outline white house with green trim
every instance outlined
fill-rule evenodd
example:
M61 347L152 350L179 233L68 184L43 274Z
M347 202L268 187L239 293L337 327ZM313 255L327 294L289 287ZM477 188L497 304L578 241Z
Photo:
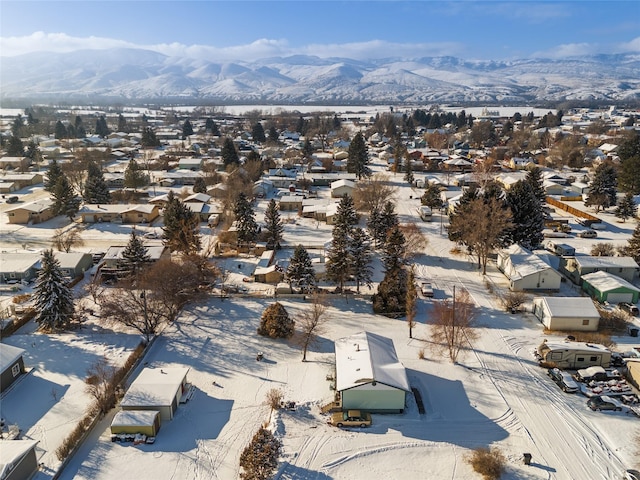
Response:
M392 339L368 332L360 332L353 335L336 340L335 344L336 364L336 389L340 394L343 410L354 409L383 413L402 413L405 407L405 398L407 393L411 391L405 368L398 359Z

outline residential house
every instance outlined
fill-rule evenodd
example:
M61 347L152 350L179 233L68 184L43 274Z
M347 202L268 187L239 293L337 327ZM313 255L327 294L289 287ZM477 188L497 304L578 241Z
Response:
M219 183L212 186L207 189L207 194L211 196L212 198L221 199L225 197L226 197L228 188L226 184L224 183Z
M203 163L203 159L199 157L181 157L178 162L178 169L184 169L194 171L198 171L202 169Z
M27 480L33 477L38 470L38 462L35 450L38 441L32 440L21 440L15 439L2 441L2 448L0 448L0 479L5 480Z
M582 285L581 279L584 275L598 271L602 271L611 273L629 282L633 281L640 271L640 268L632 257L591 256L578 256L574 257L565 257L560 260L560 271L566 275L577 285Z
M25 350L2 342L0 349L0 392L3 392L18 379L19 376L25 372L23 356L25 354Z
M0 278L3 282L20 281L30 281L36 278L41 266L40 262L42 257L40 253L31 252L17 253L3 253L0 253ZM92 259L92 255L88 253L72 252L53 252L60 265L61 272L65 277L74 278L83 275L93 264Z
M0 169L7 170L24 170L28 168L31 164L31 158L23 156L21 157L12 157L6 156L0 158Z
M4 174L0 176L0 181L8 183L13 183L17 186L16 190L43 183L43 174L35 172L29 173L18 173Z
M155 204L86 204L78 211L83 223L121 222L124 223L152 223L159 215L159 206Z
M55 217L52 206L54 201L49 198L43 198L38 200L14 207L6 210L5 212L8 217L9 223L16 224L38 224Z
M331 183L331 198L341 198L345 195L349 196L353 196L353 192L355 188L355 182L350 180L341 179Z
M188 203L194 202L197 203L209 203L212 198L213 197L209 195L204 193L195 193L183 199L183 202Z
M590 298L586 297L539 297L534 300L534 306L533 313L548 330L573 331L597 331L600 319L600 315Z
M301 195L286 195L281 197L278 203L279 210L286 211L300 211L302 208L302 204L304 197Z
M122 254L126 246L110 246L107 250L101 262L104 267L108 269L115 269L122 268L123 264L123 259ZM155 262L163 258L169 257L170 255L169 249L163 245L145 245L150 262Z
M551 290L559 291L562 276L541 257L518 245L512 245L512 246L499 252L497 263L499 270L503 272L510 282L510 289L514 291Z
M335 340L336 369L336 389L340 396L343 409L360 409L372 412L402 413L405 407L406 394L411 392L407 375L404 367L398 359L393 342L390 338L385 337L369 332L360 332L353 335Z
M615 304L623 302L637 303L640 295L640 289L626 280L608 272L602 271L597 271L582 276L582 286L583 290L596 300L602 303L607 302L611 304Z

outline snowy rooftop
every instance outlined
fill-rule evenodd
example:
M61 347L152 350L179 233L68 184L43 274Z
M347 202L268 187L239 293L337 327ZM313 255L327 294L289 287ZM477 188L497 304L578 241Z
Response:
M589 274L583 275L582 279L600 291L607 291L623 287L640 293L640 289L629 282L611 273L602 271L598 271Z
M2 342L0 349L0 371L3 372L9 367L21 356L25 353L25 350L3 343Z
M548 347L552 350L572 349L579 350L583 350L597 352L609 351L609 349L603 345L582 342L568 341L563 342L559 341L551 341L549 342L545 342Z
M523 278L536 273L548 270L553 270L552 267L536 254L528 253L530 254L514 254L510 256L511 267L509 273L509 278L513 279Z
M546 304L550 313L555 316L563 317L574 317L577 315L584 318L591 317L598 318L600 316L591 299L587 297L541 297L540 300Z
M342 338L335 341L337 379L336 390L341 391L374 381L410 392L410 387L405 369L398 359L393 342L390 338L367 332L360 332L351 336Z
M180 386L185 379L189 369L188 367L172 367L168 368L144 368L131 385L123 398L120 405L126 407L145 406L163 406L170 405L175 397Z
M10 478L9 475L17 465L19 460L39 442L32 440L12 440L10 441L3 441L0 450L0 479Z
M584 268L605 267L639 268L638 265L632 257L623 257L601 256L576 256L574 260Z
M154 423L156 418L159 414L159 411L151 410L122 410L117 412L111 423L112 426L129 426L150 425Z

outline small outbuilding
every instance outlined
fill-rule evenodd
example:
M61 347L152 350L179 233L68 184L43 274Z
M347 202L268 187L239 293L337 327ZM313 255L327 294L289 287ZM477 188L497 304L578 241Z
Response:
M599 271L582 276L583 283L582 289L599 302L608 302L612 304L623 302L637 303L640 295L640 289L629 282L611 273L602 271Z
M5 480L24 480L32 478L38 469L38 463L35 449L38 442L33 440L4 440L0 449L0 479Z
M345 179L341 179L331 183L331 197L336 198L341 198L345 195L352 196L355 188L355 182L350 180Z
M23 356L25 352L23 349L2 343L0 347L0 393L6 390L19 376L25 372Z
M188 394L190 386L187 382L188 367L165 367L163 368L144 368L133 382L122 399L121 406L123 410L148 410L160 412L161 421L171 420L183 396Z
M120 410L113 418L110 429L112 434L141 434L152 437L156 436L161 424L160 416L160 412L156 410Z
M547 329L552 330L570 331L574 330L581 331L597 331L599 323L600 316L591 299L587 297L539 297L534 300L534 308L533 313Z
M359 409L371 412L402 413L405 407L406 394L411 391L407 375L404 367L398 359L393 342L390 338L385 337L369 332L360 332L351 336L338 339L335 343L336 365L336 389L340 394L343 410Z

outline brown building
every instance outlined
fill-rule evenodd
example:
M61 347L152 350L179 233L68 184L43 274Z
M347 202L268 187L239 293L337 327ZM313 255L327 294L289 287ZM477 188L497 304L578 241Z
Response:
M8 209L5 213L8 215L9 223L18 224L26 224L30 223L35 224L49 220L55 216L52 209L53 200L46 198Z

